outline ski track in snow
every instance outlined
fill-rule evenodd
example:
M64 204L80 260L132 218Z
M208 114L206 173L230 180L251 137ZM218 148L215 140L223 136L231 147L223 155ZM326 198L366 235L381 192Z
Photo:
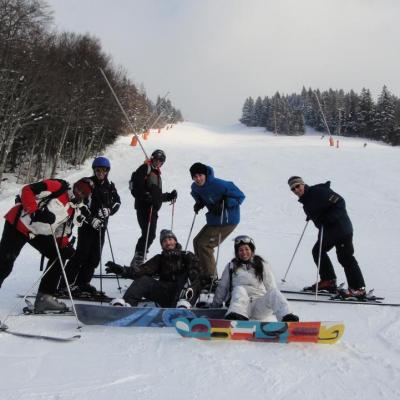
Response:
M292 309L304 320L333 320L345 322L346 330L341 342L334 345L294 344L271 344L181 339L172 328L121 328L86 326L81 329L82 338L72 343L54 343L42 340L23 339L0 333L0 400L104 400L124 398L177 400L190 398L194 400L230 398L269 399L331 399L355 396L368 400L400 398L400 309L382 307L291 303ZM258 253L270 261L278 282L283 277L305 224L304 212L286 184L288 176L301 175L311 184L332 180L332 188L344 196L355 229L354 238L355 250L369 289L375 287L376 295L384 294L388 301L400 301L398 268L400 227L400 176L398 166L400 149L372 142L364 149L364 140L340 138L340 149L330 148L320 134L309 133L303 137L276 137L257 128L245 128L238 125L219 129L185 122L162 134L152 133L144 144L148 153L159 147L166 151L167 161L162 169L164 191L178 189L178 201L175 208L174 231L184 246L193 218L193 201L189 192L191 181L188 169L193 162L200 161L212 166L217 177L234 181L247 196L241 210L242 221L233 234L221 245L219 273L233 255L232 240L235 235L246 233L255 239ZM112 162L111 180L115 182L122 199L121 209L111 220L109 229L116 262L129 264L139 232L128 186L129 174L144 160L140 148L129 147L130 137L122 137L104 153ZM0 319L25 305L14 295L26 292L39 275L39 254L27 245L21 253L10 276L0 289ZM16 331L62 336L78 334L74 317L10 316L6 323ZM316 231L310 222L287 277L287 285L302 287L315 281L316 270L311 257L311 249L316 239ZM9 209L20 186L11 183L2 188L0 196L0 212L4 214ZM159 214L158 230L171 227L171 208L166 202ZM72 170L61 176L73 181L91 173L89 160L80 170ZM109 280L102 283L108 295L120 297L115 280ZM196 220L191 240L206 222L202 210ZM345 282L344 274L331 251L339 282ZM104 244L103 263L111 259L109 244ZM159 252L158 237L151 248L149 257ZM130 281L121 280L124 288Z

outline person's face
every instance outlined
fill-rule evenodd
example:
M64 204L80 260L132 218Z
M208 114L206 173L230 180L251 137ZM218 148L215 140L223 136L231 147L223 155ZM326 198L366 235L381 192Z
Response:
M171 250L175 249L176 245L176 240L174 238L170 238L168 237L164 239L162 243L162 248L165 250Z
M243 261L247 261L251 259L252 255L252 252L250 247L246 244L243 244L239 246L238 251L238 255L239 259Z
M294 194L300 198L304 193L304 184L299 184L301 183L297 184L291 189L291 190Z
M192 178L195 184L199 186L203 186L205 184L206 180L206 175L202 174L194 174Z
M152 159L152 164L154 168L161 168L162 164L163 166L163 161L158 159Z
M108 172L108 169L104 167L97 167L93 169L96 177L99 181L103 181L106 177Z

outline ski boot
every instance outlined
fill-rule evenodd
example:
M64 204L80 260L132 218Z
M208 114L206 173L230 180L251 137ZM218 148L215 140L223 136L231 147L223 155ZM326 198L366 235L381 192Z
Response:
M367 296L367 293L364 287L356 289L354 289L348 288L347 290L343 289L339 291L338 295L340 299L347 300L352 300L361 301L366 300Z
M34 312L37 313L54 312L54 311L59 312L65 312L69 310L66 304L60 301L53 296L52 295L38 292L34 305Z
M334 294L337 293L338 287L337 289L336 279L331 279L333 280L322 280L318 282L318 292L321 293L330 293ZM313 285L306 287L303 288L303 291L311 292L315 292L316 290L316 284L313 284Z
M139 252L135 252L135 254L130 264L131 267L137 267L141 266L144 262L144 256L143 254Z

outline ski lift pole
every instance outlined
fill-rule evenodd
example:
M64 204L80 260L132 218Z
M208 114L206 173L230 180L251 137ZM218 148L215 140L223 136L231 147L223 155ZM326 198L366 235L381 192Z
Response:
M293 261L298 249L304 235L304 234L309 222L309 220L307 220L304 228L301 235L296 247L293 254L288 266L285 274L281 281L285 283L287 275L291 267Z
M320 240L319 246L319 250L318 263L317 270L316 287L315 298L317 301L318 295L318 287L320 268L321 264L322 246L324 229L322 225L321 227L320 234L319 240Z
M321 114L322 115L325 126L330 137L331 136L332 136L328 125L326 120L325 115L322 108L320 103L319 98L316 92L314 92Z
M111 91L115 99L125 118L133 133L136 137L141 148L144 154L146 159L150 159L149 158L133 126L121 103L120 102L116 94L107 77L102 68L99 68L100 71Z

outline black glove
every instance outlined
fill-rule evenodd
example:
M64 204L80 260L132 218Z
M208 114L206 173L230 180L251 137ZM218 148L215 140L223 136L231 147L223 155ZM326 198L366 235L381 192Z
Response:
M214 214L220 215L222 211L222 201L221 203L213 204L208 206L209 211Z
M282 322L297 322L299 321L299 317L297 315L290 313L288 314L284 316L283 315Z
M167 201L175 202L177 198L177 192L174 188L174 190L167 194Z
M60 252L63 260L72 258L74 256L75 252L75 250L72 243L68 243L68 245L60 249Z
M106 268L105 269L107 274L112 273L119 275L122 275L124 271L124 267L118 264L111 261L109 261L105 264Z
M53 213L49 211L47 207L42 208L38 210L31 214L31 221L34 222L40 222L49 224L53 224L55 222L56 218L54 214Z
M96 230L100 230L104 225L104 220L99 218L93 218L91 222L91 226Z
M202 202L198 201L194 204L193 209L196 214L204 207L204 204Z

